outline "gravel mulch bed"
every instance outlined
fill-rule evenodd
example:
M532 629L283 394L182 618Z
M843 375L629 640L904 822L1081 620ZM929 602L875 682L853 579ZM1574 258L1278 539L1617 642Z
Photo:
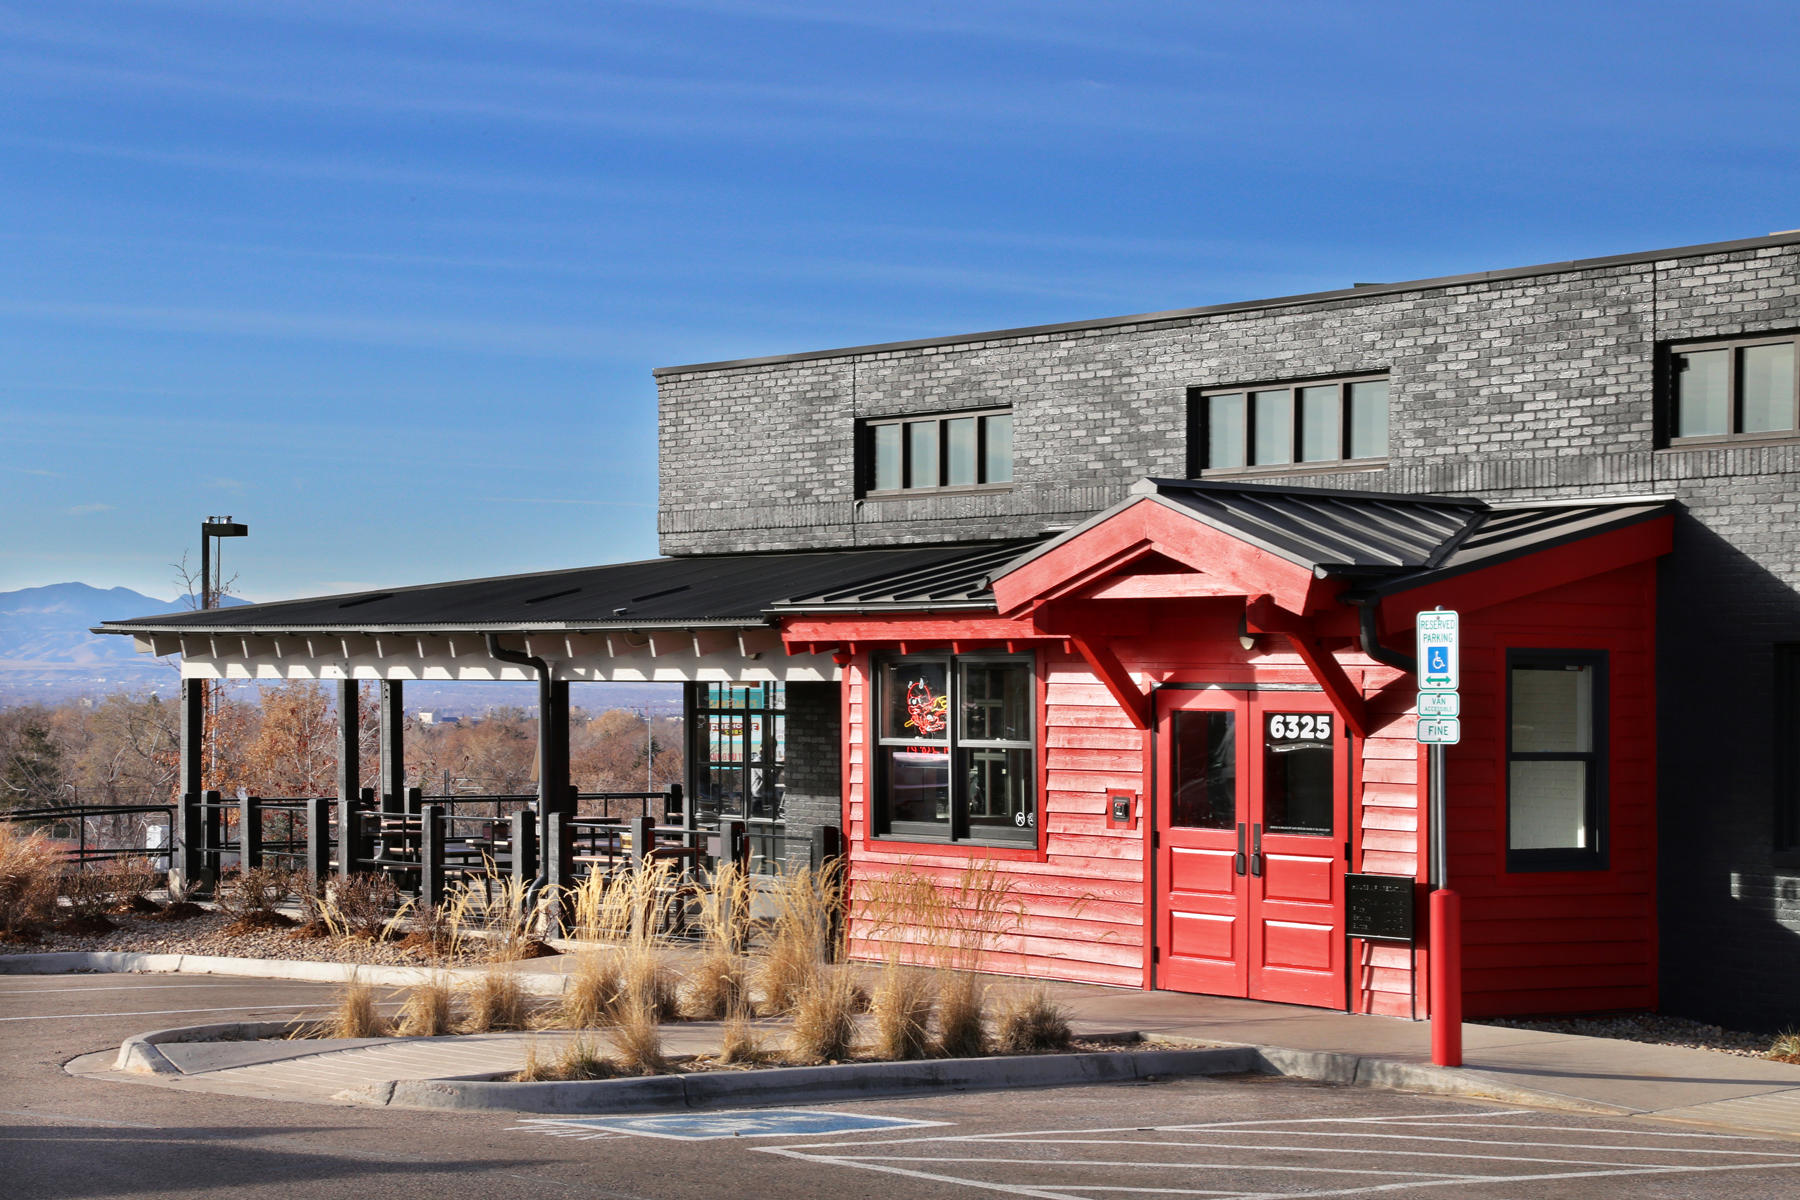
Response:
M1658 1014L1641 1013L1610 1016L1531 1019L1494 1018L1472 1023L1508 1028L1572 1034L1705 1050L1753 1058L1765 1058L1773 1039L1767 1034L1728 1030L1719 1026L1677 1017Z
M140 953L183 954L332 962L365 965L429 966L480 963L488 960L479 944L453 959L411 946L360 940L296 937L291 929L258 929L247 932L227 933L225 928L233 922L226 914L208 911L203 915L180 921L166 921L136 914L115 914L107 918L119 928L110 933L81 935L46 930L36 943L0 945L0 954L110 951Z

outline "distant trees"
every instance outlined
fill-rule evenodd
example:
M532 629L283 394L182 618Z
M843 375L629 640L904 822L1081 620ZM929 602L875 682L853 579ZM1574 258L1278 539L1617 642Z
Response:
M156 697L119 694L89 705L37 706L0 710L0 807L167 802L180 786L180 705ZM219 696L212 706L212 734L203 773L208 787L230 796L242 787L249 794L272 797L328 796L336 790L338 731L333 690L313 681L291 681L262 689L260 705ZM537 718L518 707L500 707L479 718L452 723L410 724L406 732L406 782L431 794L528 794L536 791ZM647 740L644 712L611 708L594 715L578 709L571 714L571 778L581 791L660 791L683 777L680 718L653 716ZM361 786L373 786L379 774L376 688L367 684L359 691Z

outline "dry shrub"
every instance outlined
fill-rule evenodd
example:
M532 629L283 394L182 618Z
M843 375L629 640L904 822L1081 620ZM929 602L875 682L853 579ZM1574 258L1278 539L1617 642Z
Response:
M870 1007L873 1018L874 1043L871 1049L875 1057L885 1060L904 1060L924 1057L931 1048L929 1025L935 999L936 984L929 972L889 959L878 979Z
M334 1011L321 1028L320 1035L327 1038L351 1038L356 1039L378 1037L385 1033L385 1026L377 1010L372 986L363 981L349 980L336 993Z
M148 858L128 856L114 859L106 863L101 869L106 878L111 901L109 911L115 913L149 914L161 911L161 906L148 899L148 893L159 886L163 874Z
M388 941L402 914L402 904L395 884L389 876L380 872L358 872L332 882L317 899L317 918L337 940Z
M773 1015L794 1011L804 994L816 990L820 965L837 959L839 921L844 895L842 869L835 864L818 870L803 867L780 876L775 893L776 914L755 979L762 996L763 1012Z
M63 863L57 878L56 890L62 901L62 910L68 918L82 922L93 921L100 930L115 928L111 923L104 920L104 915L113 903L110 881L99 867L89 869L78 863Z
M621 979L616 955L584 949L577 957L575 970L569 975L557 1012L557 1023L565 1028L576 1029L595 1028L612 1022L621 991Z
M995 941L1021 927L1025 914L1024 904L1014 893L1014 880L991 861L969 863L948 879L924 873L909 861L890 874L859 885L859 911L866 916L872 934L907 947L914 961L960 971L980 970Z
M948 1057L976 1057L987 1053L987 1036L985 1026L986 989L977 976L967 971L945 972L938 1000L936 1053Z
M55 912L60 862L60 855L42 834L21 832L10 822L0 822L0 941L26 941L35 937L39 926Z
M450 1034L454 1027L453 1004L453 991L448 981L440 975L412 988L398 1016L395 1032L401 1036L414 1037L436 1037Z
M656 1011L649 1004L628 1002L621 1005L611 1036L619 1067L628 1074L651 1075L665 1073L669 1066L663 1047L661 1028Z
M399 948L434 956L453 958L458 957L463 947L464 939L463 930L451 920L452 912L446 904L418 904L411 910L411 929L398 943Z
M1046 988L1039 986L1025 991L1011 991L1002 999L995 1023L995 1047L1003 1054L1022 1054L1064 1050L1068 1048L1071 1036L1067 1010L1053 999Z
M537 1040L533 1039L527 1043L525 1059L522 1068L510 1077L511 1082L529 1083L551 1081L551 1065L539 1057Z
M793 1024L789 1034L788 1057L793 1063L810 1064L839 1061L849 1056L855 1042L856 988L854 981L845 971L816 968L807 986L797 997L792 1010Z
M1777 1034L1765 1056L1769 1059L1782 1062L1800 1064L1800 1031L1789 1029Z
M464 1032L480 1032L518 1030L526 1027L530 1017L529 1001L515 973L498 964L489 969L467 986L466 1017L463 1026Z
M239 872L233 879L220 885L217 891L216 904L219 910L232 918L225 931L229 933L244 933L259 929L292 927L295 921L277 909L293 895L295 890L293 873L280 867L263 866Z

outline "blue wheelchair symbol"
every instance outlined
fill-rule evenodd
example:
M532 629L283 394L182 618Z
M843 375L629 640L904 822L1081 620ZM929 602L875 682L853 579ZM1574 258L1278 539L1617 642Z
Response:
M1448 647L1442 646L1432 646L1428 648L1427 661L1427 668L1430 673L1437 674L1447 673L1449 669L1449 662Z

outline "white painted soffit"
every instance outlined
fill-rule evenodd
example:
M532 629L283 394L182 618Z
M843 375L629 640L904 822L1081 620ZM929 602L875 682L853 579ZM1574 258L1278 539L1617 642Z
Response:
M533 681L536 675L529 667L491 659L481 634L313 633L279 635L142 633L134 636L139 652L158 655L179 654L182 677L207 679L334 680ZM839 678L839 669L829 655L788 654L773 628L704 628L621 630L587 634L543 633L507 635L505 648L545 659L559 678L574 682L787 681L829 681Z

